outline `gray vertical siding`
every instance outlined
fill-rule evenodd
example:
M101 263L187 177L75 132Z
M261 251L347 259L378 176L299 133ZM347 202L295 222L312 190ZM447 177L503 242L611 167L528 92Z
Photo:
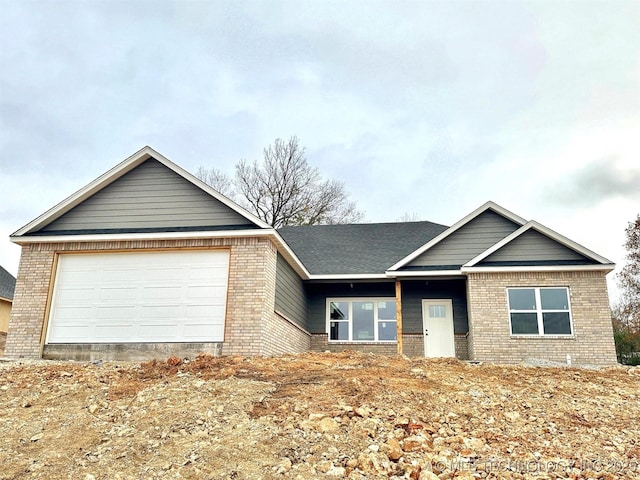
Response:
M216 226L253 226L251 222L242 216L154 159L149 159L120 178L104 188L59 218L43 228L42 231L88 230L187 227Z
M302 281L293 269L278 252L277 261L276 280L275 309L284 314L291 320L303 328L307 329L307 301L305 289Z
M586 264L594 263L593 261L538 232L534 230L529 230L524 233L506 245L483 260L480 265L493 262L503 262L516 263L522 261L542 261L547 262L562 261L583 262Z
M422 333L422 299L453 299L454 332L463 334L468 332L468 320L466 294L466 282L463 278L459 280L428 280L402 281L403 333ZM377 283L310 283L306 284L309 306L309 332L314 333L326 333L326 299L336 297L395 297L395 282L381 282Z
M490 210L487 210L409 263L408 267L435 266L461 266L519 228L519 225Z

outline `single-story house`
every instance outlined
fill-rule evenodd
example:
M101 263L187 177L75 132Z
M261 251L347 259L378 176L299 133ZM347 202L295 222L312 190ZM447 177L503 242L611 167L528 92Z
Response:
M291 352L357 350L414 356L447 356L470 360L512 363L534 358L581 364L613 364L616 360L605 275L614 268L612 262L537 222L529 221L490 201L448 227L428 221L273 228L147 146L14 233L10 239L23 247L5 355L13 357L96 359L211 354L271 355Z
M12 275L1 266L0 267L0 333L7 333L9 322L16 280Z

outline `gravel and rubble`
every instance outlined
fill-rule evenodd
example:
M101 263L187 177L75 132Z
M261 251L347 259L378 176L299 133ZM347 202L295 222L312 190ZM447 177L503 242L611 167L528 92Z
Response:
M144 363L0 362L0 479L87 479L300 479L333 478L367 479L530 478L640 478L640 368L614 367L591 370L568 367L503 366L464 363L453 359L413 359L346 352L340 354L314 353L267 358L200 356L192 361L176 358Z

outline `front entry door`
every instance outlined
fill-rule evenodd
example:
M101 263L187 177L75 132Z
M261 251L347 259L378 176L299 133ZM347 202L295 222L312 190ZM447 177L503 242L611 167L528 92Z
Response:
M425 357L455 357L454 331L453 322L452 299L432 300L423 299L422 302Z

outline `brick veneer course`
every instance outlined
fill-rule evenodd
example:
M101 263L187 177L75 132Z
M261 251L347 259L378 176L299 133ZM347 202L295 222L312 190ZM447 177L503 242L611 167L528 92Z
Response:
M568 353L575 365L607 365L616 363L616 358L605 272L601 271L576 271L572 272L521 272L499 273L473 273L468 275L469 341L469 356L473 360L501 363L518 363L532 358L566 363ZM570 338L554 337L511 337L507 299L507 287L535 287L556 286L569 288L574 335Z

